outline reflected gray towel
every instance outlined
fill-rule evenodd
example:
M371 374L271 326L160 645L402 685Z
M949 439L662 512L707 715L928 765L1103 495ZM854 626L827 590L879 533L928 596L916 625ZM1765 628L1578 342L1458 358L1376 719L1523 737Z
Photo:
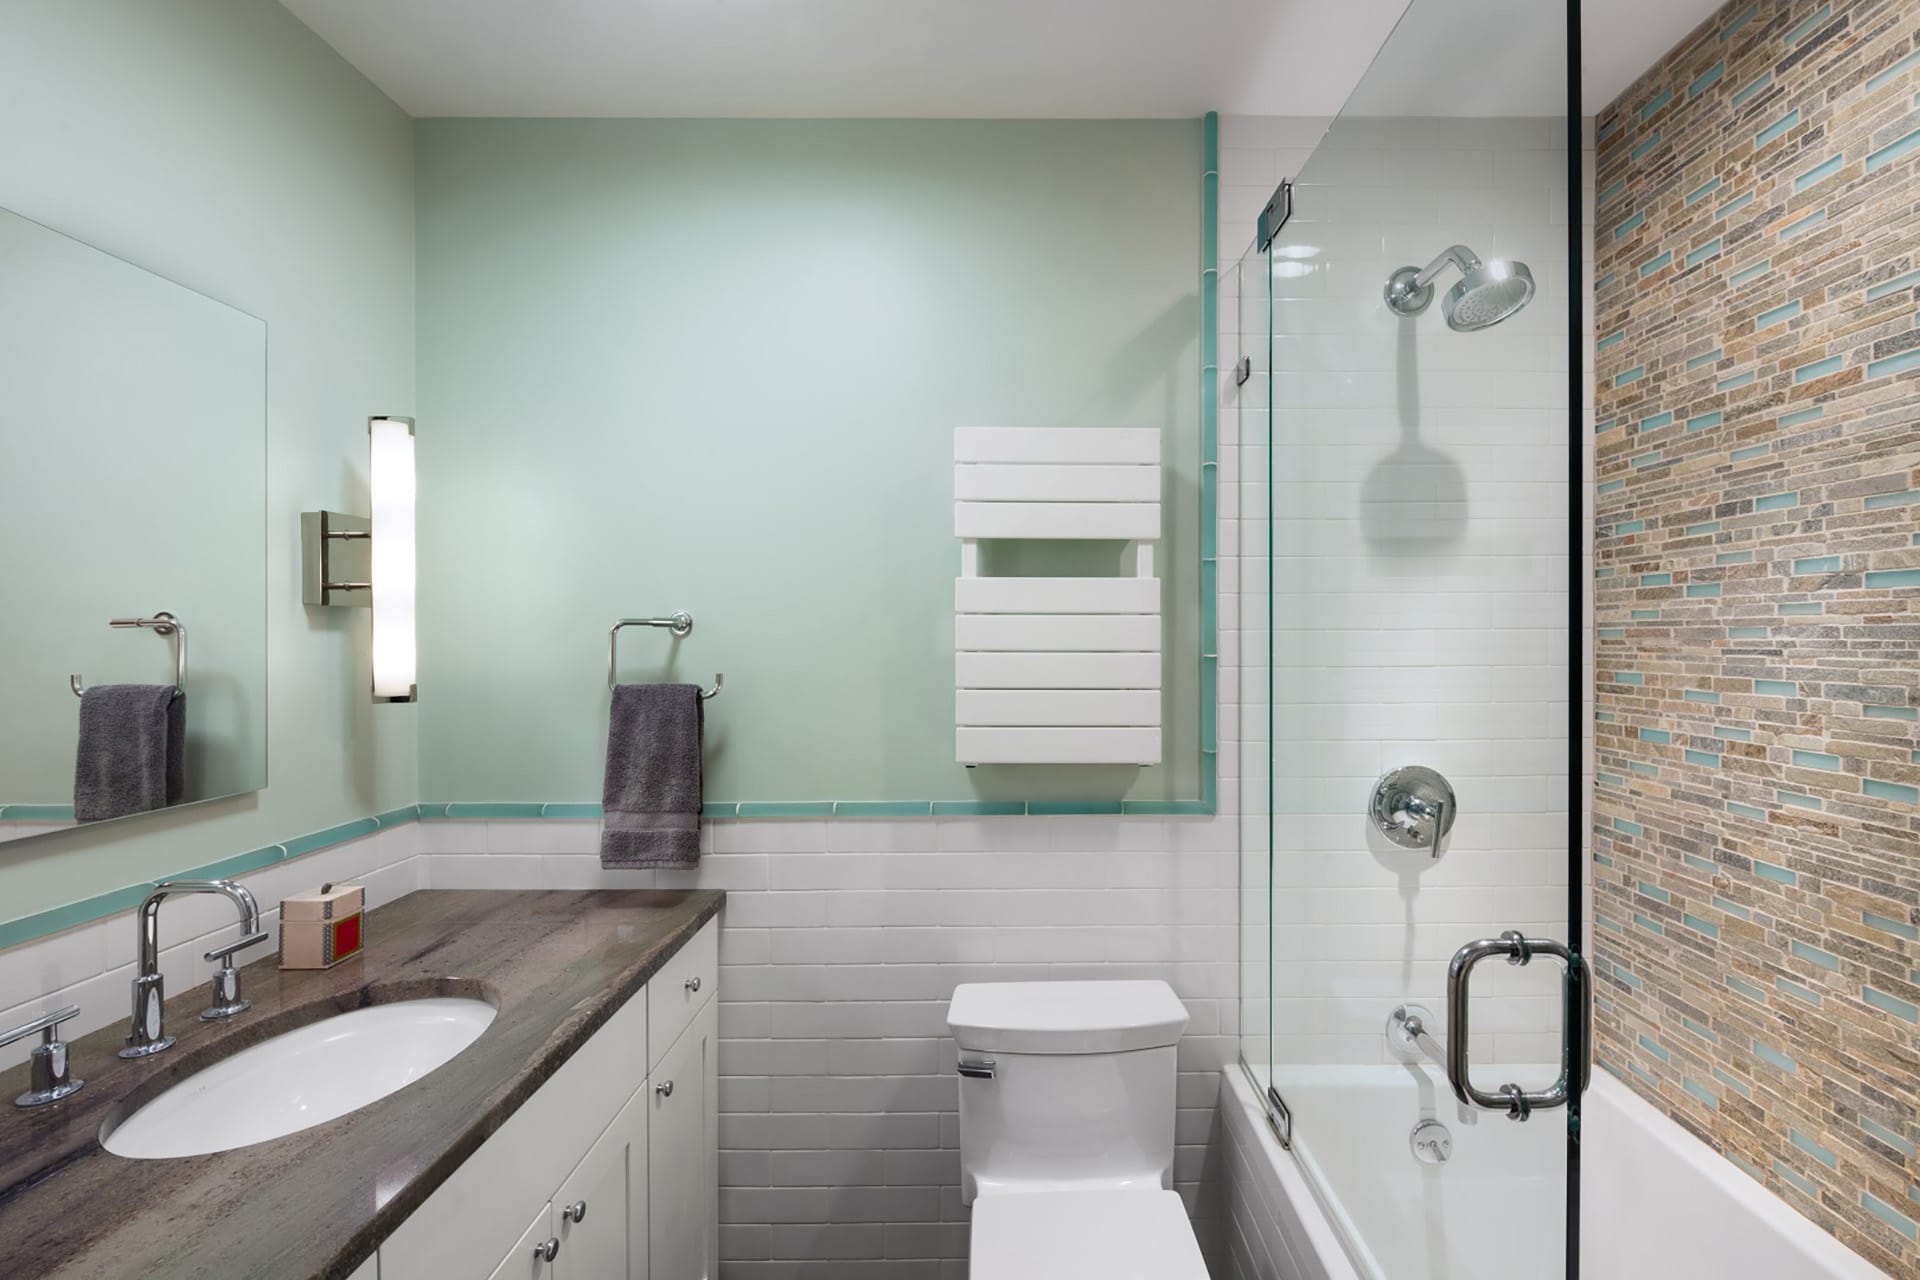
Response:
M184 796L184 694L171 685L105 685L85 689L80 704L74 799L76 822L100 821L179 804Z
M698 864L702 787L703 706L698 686L687 684L620 685L613 689L603 795L602 866L609 868L690 868Z

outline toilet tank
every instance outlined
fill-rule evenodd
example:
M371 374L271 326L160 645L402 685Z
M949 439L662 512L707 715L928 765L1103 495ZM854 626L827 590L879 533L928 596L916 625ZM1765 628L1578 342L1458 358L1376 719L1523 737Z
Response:
M968 984L956 987L947 1018L958 1049L960 1134L963 1201L999 1193L1114 1188L1171 1188L1173 1166L1177 1043L1189 1017L1168 984L1157 981Z

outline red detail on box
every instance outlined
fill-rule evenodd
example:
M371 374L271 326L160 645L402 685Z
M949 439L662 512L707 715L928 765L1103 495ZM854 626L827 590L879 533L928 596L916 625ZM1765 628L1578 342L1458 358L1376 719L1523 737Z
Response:
M361 948L361 915L357 913L332 923L332 960L336 962L355 954Z

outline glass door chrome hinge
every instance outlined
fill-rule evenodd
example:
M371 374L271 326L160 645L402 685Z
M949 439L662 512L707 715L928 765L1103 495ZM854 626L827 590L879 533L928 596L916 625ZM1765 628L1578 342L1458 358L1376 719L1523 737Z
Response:
M1290 1109L1275 1087L1269 1085L1266 1091L1267 1113L1268 1121L1283 1149L1290 1149L1292 1124Z
M1258 218L1257 243L1260 252L1267 251L1275 238L1290 218L1292 211L1292 181L1288 180L1282 182Z

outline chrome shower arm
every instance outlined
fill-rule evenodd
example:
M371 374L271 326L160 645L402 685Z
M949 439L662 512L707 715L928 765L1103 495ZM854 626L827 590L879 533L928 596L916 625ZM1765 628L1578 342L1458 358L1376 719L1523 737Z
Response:
M1450 262L1464 275L1483 265L1477 255L1469 248L1460 244L1455 244L1444 251L1415 276L1415 288L1426 288Z

